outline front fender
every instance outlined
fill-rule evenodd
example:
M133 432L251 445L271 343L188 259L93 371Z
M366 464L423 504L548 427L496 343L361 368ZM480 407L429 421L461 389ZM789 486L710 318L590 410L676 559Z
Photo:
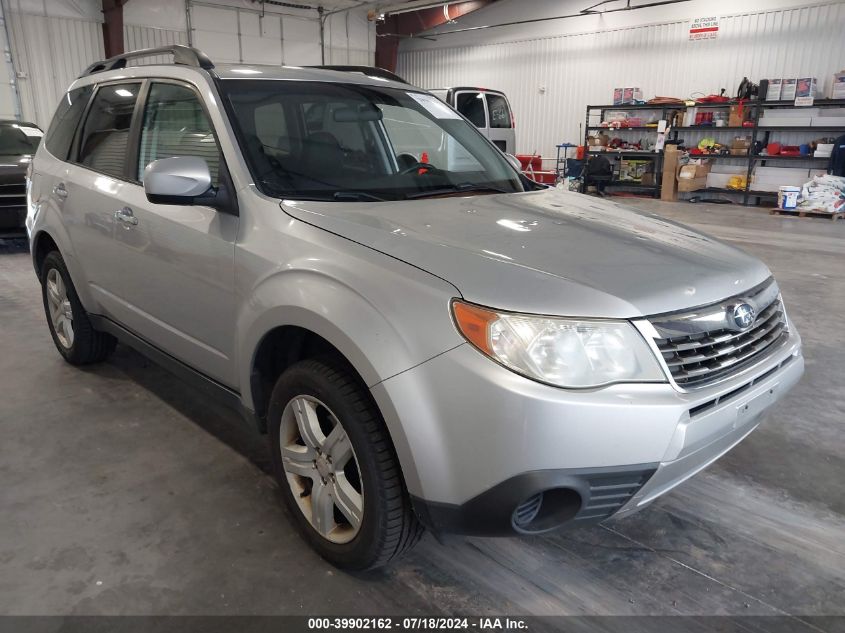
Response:
M449 318L449 299L455 295L454 288L438 279L391 258L386 258L381 267L364 260L357 261L355 266L340 265L332 271L290 268L277 271L255 287L238 319L237 331L242 333L239 343L239 355L242 359L239 375L240 385L249 385L257 348L267 333L280 326L297 326L319 335L342 353L370 388L462 343ZM413 490L419 487L418 469L401 418L392 412L383 416L408 484ZM243 388L242 395L244 406L255 410L251 389ZM341 280L341 269L345 279L354 278L348 282Z

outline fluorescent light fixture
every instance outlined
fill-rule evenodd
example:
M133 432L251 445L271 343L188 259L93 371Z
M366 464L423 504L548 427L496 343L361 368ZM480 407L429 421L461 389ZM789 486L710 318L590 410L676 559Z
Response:
M115 94L122 97L133 97L134 93L129 90L123 88L119 88L114 90Z

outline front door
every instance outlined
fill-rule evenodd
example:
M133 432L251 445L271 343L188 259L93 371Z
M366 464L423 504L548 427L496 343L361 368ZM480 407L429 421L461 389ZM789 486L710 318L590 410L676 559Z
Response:
M234 347L234 249L238 228L238 217L206 206L192 205L155 204L148 201L143 188L144 168L154 160L177 156L199 156L205 159L211 172L213 186L218 186L222 157L212 125L195 89L185 83L150 80L140 116L137 169L123 192L114 238L120 251L120 322L135 333L174 357L227 386L236 387L236 374L233 361Z

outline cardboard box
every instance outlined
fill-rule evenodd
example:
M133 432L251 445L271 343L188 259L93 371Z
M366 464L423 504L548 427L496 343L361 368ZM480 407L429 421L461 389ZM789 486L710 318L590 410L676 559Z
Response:
M610 141L609 136L605 134L601 134L597 136L590 136L587 138L587 142L590 147L603 147L607 145Z
M764 97L766 101L775 101L780 100L781 97L782 81L781 77L776 79L769 79L769 81L767 93Z
M747 107L742 108L738 105L730 106L728 121L728 126L733 127L741 127L747 115L749 108Z
M699 165L693 164L683 165L678 167L677 176L677 191L682 192L687 192L696 191L703 189L707 186L707 178L710 168L710 164L703 164Z
M711 165L708 163L700 164L691 163L680 166L678 170L678 179L688 179L705 178L710 171Z
M742 136L735 136L731 143L731 149L747 149L751 147L751 142L752 140L750 136L740 137Z
M661 189L661 200L666 201L677 201L677 182L676 178L677 166L680 153L677 148L677 145L667 145L664 150L663 169Z
M793 78L791 79L783 79L782 85L781 96L781 100L794 100L796 96L797 83L797 79Z

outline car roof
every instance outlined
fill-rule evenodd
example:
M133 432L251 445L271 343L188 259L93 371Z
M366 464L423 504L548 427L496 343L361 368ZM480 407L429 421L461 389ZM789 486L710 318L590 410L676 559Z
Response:
M214 71L220 79L255 79L315 81L357 84L408 89L410 84L371 74L367 74L367 70L363 67L359 70L339 70L328 68L293 66L282 66L247 64L216 64Z
M357 70L337 70L328 68L312 67L221 63L208 70L183 64L157 64L129 66L112 70L107 70L85 74L74 82L73 87L109 81L130 76L136 78L163 76L172 76L173 69L215 76L223 80L243 80L247 79L293 81L309 81L376 86L423 91L406 83L371 74L365 74L370 70L365 67L349 67ZM379 69L371 69L375 73Z

